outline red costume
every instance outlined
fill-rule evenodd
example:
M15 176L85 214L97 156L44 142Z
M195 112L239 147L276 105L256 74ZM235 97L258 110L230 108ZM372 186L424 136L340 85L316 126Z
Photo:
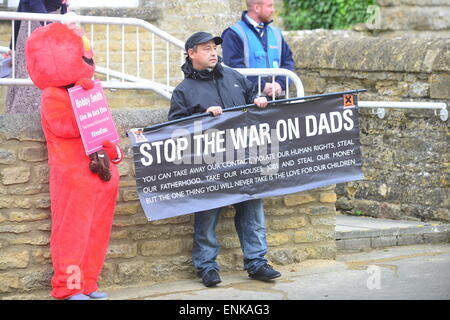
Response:
M118 191L119 177L116 165L122 159L120 149L108 141L104 143L104 152L97 154L107 160L111 174L109 181L101 180L100 175L90 170L91 158L86 156L68 93L66 88L71 85L78 84L87 89L93 88L92 78L95 68L92 58L93 54L88 41L82 34L81 30L58 23L53 23L36 29L29 38L26 47L27 70L34 84L42 90L41 113L42 127L47 141L48 155L48 162L50 169L50 187L52 222L52 228L50 246L54 272L52 280L52 296L58 299L63 299L81 293L88 295L97 289L97 280L103 265L109 240Z

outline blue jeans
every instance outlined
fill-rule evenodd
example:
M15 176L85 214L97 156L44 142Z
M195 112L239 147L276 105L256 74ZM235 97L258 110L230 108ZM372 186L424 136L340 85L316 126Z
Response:
M267 252L266 236L264 214L263 203L261 199L256 199L234 204L236 212L234 220L236 229L240 242L244 257L244 268L249 273L254 273L258 268L267 263L267 261L264 257ZM217 240L215 231L221 209L220 208L195 213L194 218L194 237L192 255L193 263L200 277L212 269L219 271L220 269L215 260L219 252L220 246Z

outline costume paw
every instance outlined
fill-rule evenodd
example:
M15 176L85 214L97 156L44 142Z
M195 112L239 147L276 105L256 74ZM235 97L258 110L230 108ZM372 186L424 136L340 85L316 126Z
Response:
M104 181L108 181L111 179L112 175L109 169L110 164L109 163L109 159L108 154L103 151L104 150L100 150L90 155L89 156L90 160L89 167L92 172L98 174L100 178Z

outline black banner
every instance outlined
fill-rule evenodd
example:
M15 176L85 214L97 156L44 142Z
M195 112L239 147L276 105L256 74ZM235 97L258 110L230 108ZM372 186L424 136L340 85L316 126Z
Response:
M131 129L128 134L133 146L137 188L141 204L148 220L156 220L221 207L251 199L276 196L308 190L328 185L362 179L357 98L354 92L326 95L293 103L282 102L270 104L266 109L254 107L228 111L217 117L210 116L185 120L157 127L153 130Z

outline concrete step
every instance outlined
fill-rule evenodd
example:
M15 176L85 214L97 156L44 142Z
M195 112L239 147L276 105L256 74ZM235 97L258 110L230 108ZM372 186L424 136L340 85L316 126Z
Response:
M450 224L429 223L401 220L394 220L355 216L337 215L336 220L336 241L338 252L354 252L396 246L419 244L446 243L450 243Z

